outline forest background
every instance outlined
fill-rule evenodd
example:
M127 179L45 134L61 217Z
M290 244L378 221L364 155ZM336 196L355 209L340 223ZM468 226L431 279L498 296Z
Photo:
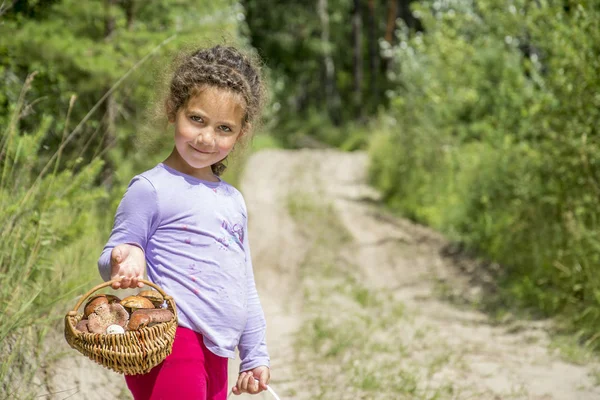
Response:
M597 205L600 194L600 0L317 0L272 2L265 0L168 0L149 2L134 0L12 0L0 4L0 236L0 398L16 390L14 384L34 374L42 340L47 331L59 328L67 301L99 280L94 265L112 224L115 209L131 176L155 165L168 154L171 135L160 113L166 68L178 51L200 45L235 44L262 56L272 95L263 124L249 151L265 147L334 147L347 151L369 151L371 181L393 211L445 233L461 250L485 259L494 279L491 290L478 306L500 317L512 311L534 318L556 317L562 330L577 335L582 346L600 349L600 212ZM245 156L239 155L225 178L236 184Z

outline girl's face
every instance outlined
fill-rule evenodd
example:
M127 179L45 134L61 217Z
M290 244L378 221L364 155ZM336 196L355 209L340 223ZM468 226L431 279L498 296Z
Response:
M242 121L245 111L239 96L231 92L215 87L207 86L193 93L185 105L179 108L174 119L169 122L174 123L175 131L174 135L176 151L169 158L175 168L184 173L201 178L214 179L210 166L224 159L231 151L236 142L243 132L242 127Z

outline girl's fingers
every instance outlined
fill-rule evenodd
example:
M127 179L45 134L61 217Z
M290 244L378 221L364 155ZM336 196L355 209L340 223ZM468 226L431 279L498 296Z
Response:
M124 245L118 245L113 248L113 249L111 253L111 260L113 264L118 264L122 262L126 259L129 252L128 251L128 247Z
M251 375L246 372L243 377L242 380L241 388L242 392L247 392L248 390L248 383L250 376Z
M251 394L256 394L260 392L261 390L259 386L259 381L253 377L250 377L248 384L248 392Z
M138 279L137 277L133 277L131 280L130 285L131 288L135 288L138 287Z
M123 276L125 277L121 277L121 288L123 288L123 289L131 287L131 278L127 276Z
M245 375L244 374L246 373L240 373L238 377L237 384L236 382L236 387L239 393L241 393L242 383L243 379Z
M139 268L136 268L135 276L131 279L131 288L140 288L144 286L144 284L139 280L143 279L143 273L141 273L139 272Z
M267 390L267 387L269 379L269 369L265 369L261 372L259 380L261 389L263 390Z
M113 266L119 263L121 259L120 254L120 250L118 246L114 248L113 248L111 252L111 262Z
M122 270L121 266L117 265L116 271L111 275L111 280L117 280L110 286L114 289L127 289L131 280L131 278L127 277Z
M246 372L245 375L242 380L242 388L241 386L242 391L250 393L253 387L254 379L251 372Z
M138 274L137 278L136 276L137 282L137 287L140 288L144 286L144 283L139 281L144 278L143 273L139 274Z

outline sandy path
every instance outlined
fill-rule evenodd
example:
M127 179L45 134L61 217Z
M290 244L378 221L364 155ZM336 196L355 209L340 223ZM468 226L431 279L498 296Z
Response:
M341 219L354 238L353 248L359 249L352 255L364 273L371 287L388 289L414 313L412 321L413 327L424 327L431 332L433 341L439 340L438 345L453 350L448 360L432 378L432 382L449 381L460 395L455 398L501 398L579 400L600 398L600 389L592 376L597 373L598 363L593 363L587 366L577 366L560 360L558 356L549 351L550 340L544 329L544 323L526 323L526 327L504 326L493 326L485 315L475 311L461 310L435 297L435 282L443 281L467 290L450 261L441 256L441 250L447 243L440 235L428 229L397 219L382 219L376 208L358 200L378 197L365 183L367 158L365 154L333 153L331 157L327 155L307 154L306 164L313 165L309 158L325 160L319 164L321 176L327 176L327 171L331 171L327 190Z
M325 151L295 151L267 150L253 155L248 162L242 188L249 211L250 238L258 288L268 324L267 338L272 360L272 387L285 399L504 399L577 400L600 399L600 389L597 385L599 363L589 361L584 365L569 364L549 349L550 340L545 330L546 323L525 322L516 327L491 324L487 316L476 311L458 308L436 296L436 282L442 281L461 290L469 290L452 262L439 254L446 243L441 235L403 220L387 216L373 203L379 195L365 184L366 154ZM67 388L79 388L72 399L128 398L119 376L105 371L80 356L77 361L66 359L53 366L54 370L67 371L76 364L80 372L66 374L58 372L48 386L54 392ZM322 218L334 216L348 237L342 241L317 239L320 228L329 236L335 236L322 221L302 212L291 215L292 201L299 194L316 207L329 206ZM237 376L238 361L230 363L230 382ZM242 395L235 399L272 399L269 394L256 396ZM317 263L322 259L334 260L327 271ZM115 389L103 390L109 382ZM61 400L68 396L46 397ZM308 344L302 344L303 337L309 339Z
M302 151L267 151L256 154L250 160L244 180L243 190L249 207L251 234L258 285L269 323L268 339L273 362L273 387L288 398L380 398L377 392L354 391L340 387L319 392L309 390L311 376L303 375L305 366L294 365L293 352L287 347L294 347L295 333L303 333L303 324L310 319L309 310L303 309L301 292L306 291L306 282L299 278L302 261L306 254L306 236L299 232L286 207L286 197L298 193L311 193L315 201L333 205L333 210L353 238L338 256L356 267L362 283L371 291L388 293L393 301L404 305L409 318L398 323L401 328L380 330L382 344L389 341L405 343L408 353L414 348L415 354L405 355L406 367L417 371L431 367L432 359L436 361L435 372L425 375L429 382L417 382L419 387L451 387L447 392L438 392L438 398L583 400L600 399L600 389L596 384L598 364L576 365L564 361L549 349L550 341L542 323L529 322L522 326L493 326L485 315L476 311L460 309L440 300L435 294L436 282L442 281L462 286L463 281L449 260L439 254L446 242L442 236L425 228L400 219L385 217L372 201L377 199L377 193L365 184L367 158L364 153L306 150ZM428 399L427 390L422 390L419 395ZM406 398L387 394L384 398ZM324 363L337 364L337 359Z

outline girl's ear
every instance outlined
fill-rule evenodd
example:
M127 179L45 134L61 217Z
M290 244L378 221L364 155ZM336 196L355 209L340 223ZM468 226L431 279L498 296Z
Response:
M164 105L166 113L168 117L168 122L170 123L174 123L175 121L175 113L172 112L172 106L167 98Z
M239 139L248 134L251 130L251 123L244 123L244 124L239 134L238 139Z

